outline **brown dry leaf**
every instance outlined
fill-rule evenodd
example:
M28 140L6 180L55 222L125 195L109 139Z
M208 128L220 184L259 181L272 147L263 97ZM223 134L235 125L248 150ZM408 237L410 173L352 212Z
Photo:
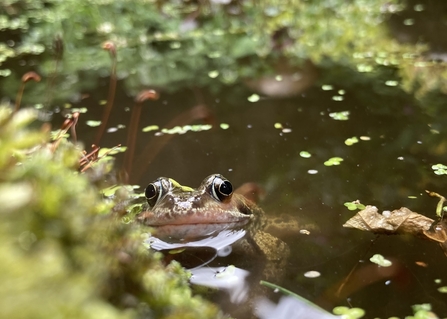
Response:
M403 207L397 210L390 212L385 210L382 214L378 213L377 207L373 206L366 206L366 208L358 213L344 224L343 227L354 228L361 230L368 231L378 234L410 234L418 236L423 236L423 232L429 230L434 221L434 220L427 217L411 211L407 208Z
M367 207L359 212L345 223L343 227L353 228L365 231L369 231L375 234L384 234L388 235L397 234L409 234L433 241L438 242L447 256L447 219L445 218L437 223L432 219L420 214L413 212L407 208L403 207L397 210L389 211L385 211L380 214L376 206L365 206Z

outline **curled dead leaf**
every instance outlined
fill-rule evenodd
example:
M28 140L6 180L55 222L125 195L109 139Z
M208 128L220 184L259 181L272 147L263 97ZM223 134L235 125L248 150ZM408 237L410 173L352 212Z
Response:
M429 230L434 221L434 220L420 214L413 212L407 208L403 207L397 210L390 212L385 210L381 215L378 211L377 207L373 206L366 206L366 208L362 210L344 224L343 227L354 228L361 230L368 231L378 234L410 234L418 236L422 235L424 231Z
M366 206L366 208L360 211L343 225L343 227L353 228L378 234L392 235L397 234L407 234L430 240L439 243L445 254L447 255L447 219L441 219L438 223L432 219L420 214L416 213L405 207L391 211L385 211L380 214L376 206Z

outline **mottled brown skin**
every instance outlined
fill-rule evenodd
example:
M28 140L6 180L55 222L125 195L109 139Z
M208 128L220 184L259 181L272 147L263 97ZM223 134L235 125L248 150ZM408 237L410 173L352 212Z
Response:
M264 212L255 204L241 195L233 192L221 199L215 196L213 188L217 181L228 181L219 174L207 176L197 189L186 187L169 178L160 178L151 184L159 184L161 196L153 204L149 203L145 211L139 214L137 220L142 223L156 228L157 236L168 237L176 239L186 239L190 240L208 234L213 230L217 232L221 230L244 227L246 229L262 228L265 221Z

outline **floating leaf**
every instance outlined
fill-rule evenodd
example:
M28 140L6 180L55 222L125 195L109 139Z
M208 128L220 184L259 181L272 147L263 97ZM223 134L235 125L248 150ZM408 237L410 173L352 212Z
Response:
M342 111L340 112L335 112L329 113L329 116L335 120L348 120L349 118L350 112L348 111Z
M221 123L220 126L221 129L225 130L229 128L229 124L225 123Z
M91 127L97 127L101 125L101 121L89 120L85 122L87 123L86 124Z
M398 81L394 81L388 80L390 81L386 81L385 84L385 85L390 86L396 86L398 85Z
M332 100L337 101L343 101L344 99L344 97L339 95L335 95L337 96L333 96L332 99Z
M389 260L385 259L382 255L378 254L374 254L370 259L370 261L380 266L384 267L388 267L392 265L392 262Z
M339 157L334 157L324 162L325 167L326 166L329 166L340 165L340 164L343 160L343 158Z
M365 315L365 311L363 309L355 307L356 308L349 308L345 306L338 306L333 309L333 313L337 315L341 315L343 317L341 318L351 319L355 319L363 317Z
M322 85L322 90L326 91L333 90L333 86L331 85Z
M306 151L302 151L298 154L302 157L305 158L310 158L311 156L312 155L308 152Z
M442 286L444 287L440 287L439 286L438 291L442 293L447 293L447 286Z
M435 164L437 165L432 165L432 169L433 169L435 174L438 175L446 175L447 173L447 166L442 164Z
M248 100L248 101L252 102L256 102L260 100L260 96L256 94L253 94L247 98Z
M359 142L359 139L356 137L352 137L347 139L346 138L345 143L346 145L350 146L354 144Z
M148 132L156 130L159 130L159 126L157 125L150 125L145 127L141 130L144 132Z
M308 278L316 278L321 276L321 274L317 271L306 271L308 272L304 273L304 276Z
M378 234L402 234L423 235L423 231L428 231L434 220L427 217L411 211L407 208L403 207L397 210L391 211L384 211L382 214L378 213L378 207L368 205L368 206L346 222L342 227L355 228L360 230L369 231Z
M350 210L355 210L359 209L361 210L365 209L365 205L361 204L357 199L356 201L350 202L348 202L344 203L344 207L345 206Z
M283 127L281 123L275 123L274 126L276 129L283 129Z
M375 234L383 234L387 235L400 234L408 234L430 240L438 243L441 247L447 256L447 219L443 218L437 223L432 219L414 212L405 207L391 211L384 211L381 215L376 207L367 205L365 209L359 212L345 223L342 227L354 228L365 231L369 231Z

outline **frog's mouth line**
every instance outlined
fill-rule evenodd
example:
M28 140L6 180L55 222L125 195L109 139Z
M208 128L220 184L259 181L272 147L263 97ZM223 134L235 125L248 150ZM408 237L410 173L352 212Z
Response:
M244 225L250 221L252 215L246 215L241 213L233 214L234 215L212 213L204 214L186 214L182 216L176 215L172 215L160 217L150 211L146 211L141 213L137 218L138 221L146 225L155 227L170 226L193 225L232 224L236 226L240 226Z

